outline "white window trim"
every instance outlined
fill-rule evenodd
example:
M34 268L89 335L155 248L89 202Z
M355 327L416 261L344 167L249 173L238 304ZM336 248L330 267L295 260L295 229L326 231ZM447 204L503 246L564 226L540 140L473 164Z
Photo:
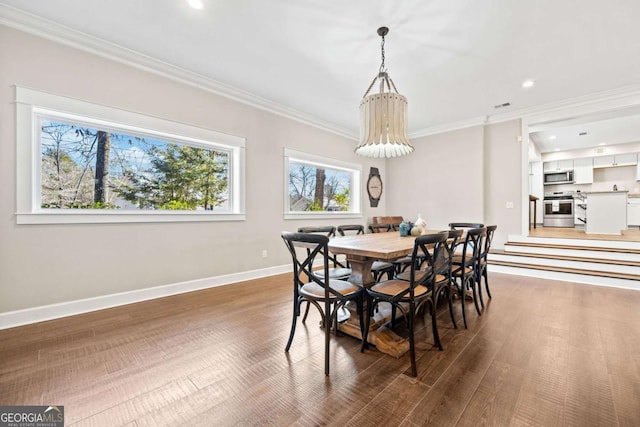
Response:
M316 155L285 148L284 155L284 219L328 219L351 218L362 218L362 198L361 191L362 169L362 165L332 159ZM293 212L289 210L289 162L295 160L329 168L346 170L350 172L354 172L350 190L351 198L350 211L346 212Z
M245 138L230 135L186 124L38 91L16 86L16 177L17 205L16 220L18 224L110 223L141 222L241 221L246 220L245 205ZM231 152L230 173L231 211L222 213L206 211L133 211L104 210L42 209L39 204L41 159L40 154L40 142L36 137L39 133L37 115L45 115L50 113L58 117L62 117L100 124L112 124L120 130L130 130L136 134L148 135L169 140L186 141L192 145L204 148L221 148Z

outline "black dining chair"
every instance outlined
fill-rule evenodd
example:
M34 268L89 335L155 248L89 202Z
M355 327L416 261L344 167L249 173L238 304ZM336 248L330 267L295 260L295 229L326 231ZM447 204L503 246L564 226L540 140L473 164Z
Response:
M411 367L412 376L417 376L417 372L415 356L415 344L414 331L416 314L424 304L433 304L432 296L434 291L435 269L435 261L441 258L445 243L448 237L448 232L436 233L416 237L411 257L414 261L411 263L409 281L395 279L380 282L365 290L368 297L367 308L368 312L364 316L365 321L363 338L360 351L364 351L367 346L367 338L370 319L374 312L375 307L382 302L388 302L403 313L409 330L409 336ZM442 350L437 329L437 325L434 321L432 325L435 345ZM416 260L420 255L425 259L425 270L419 270L416 265ZM435 306L430 308L435 314Z
M477 268L476 269L476 280L480 296L480 302L483 308L484 306L481 291L481 284L483 277L488 299L492 298L489 287L487 269L488 255L491 249L494 233L497 228L497 225L486 226L487 232L485 240L484 238L484 243L479 255Z
M395 273L400 273L406 270L410 264L411 258L407 256L398 259L392 262L395 269ZM392 225L393 224L369 224L369 230L373 233L382 233L396 231ZM421 260L419 258L418 262Z
M375 282L379 282L382 277L386 274L389 280L392 278L395 271L395 266L391 263L377 260L372 263L371 270L372 274L374 278ZM341 237L347 235L347 232L355 232L355 235L365 234L363 225L342 225L337 227L337 230ZM350 267L348 263L346 267Z
M453 299L455 286L455 279L453 273L453 260L455 251L459 241L463 233L463 230L450 230L448 233L448 238L445 243L445 249L442 253L442 258L436 261L436 276L434 280L435 296L433 305L437 308L438 300L442 295L446 297L453 327L457 330L457 326L454 314L453 305ZM435 317L431 321L436 322Z
M329 277L332 279L343 280L347 280L351 274L351 269L346 265L339 261L336 256L330 253L326 253L333 267L329 267ZM323 235L329 238L336 236L336 228L333 226L309 226L305 227L298 227L298 233L314 234ZM310 304L308 303L305 309L305 312L303 318L303 322L305 321L308 315ZM322 276L323 272L311 270L315 275ZM308 248L306 253L310 254L311 252ZM322 252L320 255L324 255Z
M435 266L436 276L434 280L434 290L432 307L437 307L440 297L446 297L453 327L457 329L453 306L454 289L456 289L455 280L453 273L453 259L455 250L463 233L463 230L449 230L447 239L444 245L444 249L441 253L440 258L435 260ZM420 265L420 270L417 270L415 276L419 282L427 278L431 271L432 267L427 264ZM407 281L410 280L410 272L407 271L394 276L398 279ZM435 310L431 310L432 322L436 322Z
M468 328L466 317L465 302L468 289L471 291L474 304L478 315L482 315L478 303L478 299L476 282L479 256L482 246L482 244L487 232L486 227L480 228L472 228L467 230L465 238L460 245L462 246L462 252L459 257L455 254L452 260L452 274L456 282L457 289L460 296L464 326ZM457 280L461 281L458 286Z
M282 237L292 257L293 269L293 314L291 330L284 352L288 352L291 347L296 328L297 319L300 315L301 304L305 301L318 309L325 332L325 375L329 376L329 354L331 328L338 330L337 313L348 301L355 301L360 322L361 333L364 337L363 327L364 323L362 316L363 298L363 288L347 281L329 278L330 260L328 249L329 237L320 235L304 233L283 232ZM321 256L323 266L319 274L312 274L314 261Z
M457 222L456 222L451 222L453 223L449 223L449 225L450 229L454 230L459 229L467 229L480 228L484 227L484 224L480 223Z

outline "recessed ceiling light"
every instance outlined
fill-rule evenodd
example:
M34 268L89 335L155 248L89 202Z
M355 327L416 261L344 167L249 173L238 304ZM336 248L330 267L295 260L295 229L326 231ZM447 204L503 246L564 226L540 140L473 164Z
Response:
M561 149L557 148L553 150L556 152L561 151L559 150Z
M198 10L202 9L204 5L202 1L200 0L188 0L188 4L193 8L197 10Z
M551 135L549 138L549 140L555 140L556 138L556 136L555 135Z
M599 146L603 146L608 145L604 142L600 143L599 142Z
M528 89L534 86L535 85L535 81L531 79L527 79L529 80L525 80L522 84L522 88L527 89Z

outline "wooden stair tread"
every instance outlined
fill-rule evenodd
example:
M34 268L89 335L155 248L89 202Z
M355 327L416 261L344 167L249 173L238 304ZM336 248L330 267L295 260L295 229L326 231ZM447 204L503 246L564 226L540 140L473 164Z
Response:
M544 258L559 259L569 261L585 262L602 264L617 265L640 267L640 262L636 261L617 260L597 258L578 257L563 255L554 255L519 252L513 252L501 250L491 250L489 254L494 254L514 256L518 256L536 258Z
M518 242L507 242L504 246L514 246L533 247L537 247L555 249L585 250L592 251L606 252L625 253L640 254L640 250L636 249L614 248L604 247L584 246L580 246L540 243Z
M620 273L591 270L563 267L557 267L534 264L526 264L513 262L497 261L489 259L487 264L494 265L513 267L526 269L530 269L569 273L596 276L608 278L613 278L631 280L640 280L640 275Z

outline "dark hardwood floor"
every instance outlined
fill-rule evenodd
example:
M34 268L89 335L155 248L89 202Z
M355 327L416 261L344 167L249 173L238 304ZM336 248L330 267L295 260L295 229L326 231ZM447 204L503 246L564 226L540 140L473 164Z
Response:
M640 292L490 273L493 298L480 318L468 302L469 330L462 329L458 300L456 305L460 329L453 330L445 307L440 309L439 323L444 351L433 349L429 323L419 323L418 378L408 376L408 355L395 359L372 348L361 355L358 341L346 335L332 338L330 378L323 375L323 337L316 312L311 314L305 326L299 326L289 355L283 351L289 333L291 312L290 276L278 276L0 331L0 404L65 405L66 426L132 426L327 425L540 426L640 426Z

